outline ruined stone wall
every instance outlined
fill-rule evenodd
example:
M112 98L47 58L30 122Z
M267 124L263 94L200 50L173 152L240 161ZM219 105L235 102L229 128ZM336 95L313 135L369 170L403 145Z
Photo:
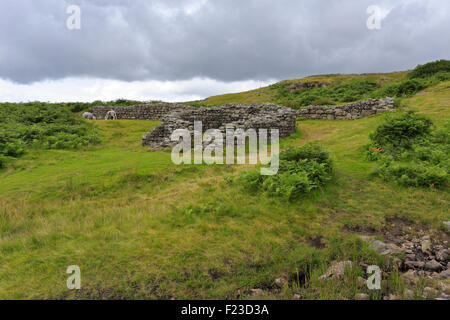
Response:
M154 104L147 104L131 106L123 107L97 106L92 108L91 113L99 120L105 119L106 113L111 110L116 111L117 119L140 120L162 120L163 117L175 111L180 110L184 110L190 107L182 104L160 103L156 103Z
M278 129L280 138L286 137L294 133L296 129L296 119L295 112L291 109L273 104L229 104L224 106L203 108L186 107L182 110L174 112L162 118L162 124L157 127L143 137L143 145L150 146L155 149L172 147L175 143L170 140L171 133L178 129L188 129L192 136L194 131L194 121L202 121L202 131L204 132L210 129L218 129L225 135L227 128L248 130L253 129L257 131L260 129L268 129L270 134L270 129Z
M372 115L388 111L394 111L394 98L385 98L383 99L370 99L363 101L340 106L310 106L304 109L298 110L296 112L297 117L304 117L313 120L325 119L332 120L353 120L363 118Z

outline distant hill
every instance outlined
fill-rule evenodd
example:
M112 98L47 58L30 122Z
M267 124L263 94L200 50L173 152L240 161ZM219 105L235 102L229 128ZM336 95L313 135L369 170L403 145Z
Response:
M450 79L449 60L441 60L420 66L411 71L394 72L390 73L358 74L337 74L319 75L298 79L286 80L264 87L250 91L213 96L203 100L186 102L186 104L201 106L209 106L222 105L228 103L275 103L296 109L302 108L311 105L332 105L358 101L370 98L380 98L388 96L399 98L410 96L428 87Z

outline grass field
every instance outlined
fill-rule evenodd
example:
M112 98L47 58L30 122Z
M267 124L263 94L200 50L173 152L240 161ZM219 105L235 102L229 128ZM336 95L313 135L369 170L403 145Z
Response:
M427 229L443 229L442 222L450 220L448 190L406 188L374 178L369 174L376 164L365 160L361 150L371 132L380 124L386 115L379 115L356 121L298 121L298 134L285 140L283 145L301 145L315 140L330 151L336 167L333 181L327 186L294 203L287 203L263 196L252 196L227 182L227 178L244 169L240 166L176 166L172 164L169 152L147 152L140 144L141 137L158 123L146 121L100 121L96 123L103 138L102 145L86 147L77 151L31 150L0 173L0 299L62 298L141 299L241 298L251 288L270 288L275 278L284 275L290 279L290 285L282 290L281 295L267 294L266 298L291 299L294 292L304 298L327 299L352 299L357 292L356 278L362 271L346 274L346 280L338 283L323 283L316 280L334 260L349 260L382 265L386 262L355 235L370 230L374 234L392 219L403 219ZM438 126L450 118L450 82L445 82L402 101L403 110L413 109L429 116ZM66 288L66 268L70 265L79 265L82 273L82 290L71 291ZM266 88L243 95L238 102L265 101L271 90ZM402 294L402 287L392 274L384 291ZM235 101L236 97L232 95L206 100L212 104Z

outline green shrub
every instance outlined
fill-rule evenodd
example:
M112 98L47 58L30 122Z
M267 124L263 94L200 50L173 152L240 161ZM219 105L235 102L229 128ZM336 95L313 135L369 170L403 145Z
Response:
M397 93L396 91L395 96L399 97L406 96L410 96L426 88L427 87L423 81L413 79L411 80L407 80L399 84L397 88Z
M379 167L376 172L386 181L397 181L400 185L416 187L434 187L439 188L447 185L448 181L448 172L444 169L438 166L426 164L427 163L416 163L414 162L405 164L399 163L392 163L388 165L385 164Z
M420 187L432 187L436 188L448 186L449 181L450 161L450 121L438 130L431 132L432 122L424 117L411 112L402 115L388 118L385 122L378 127L375 133L371 135L372 142L366 146L369 159L380 163L374 173L386 181L395 181L401 185L405 186Z
M330 105L334 105L336 104L332 99L324 97L320 97L322 98L317 99L311 103L313 104L311 105L321 106Z
M424 78L430 77L436 74L439 74L450 73L450 61L448 60L439 60L437 61L428 63L424 65L420 65L416 67L413 71L408 74L409 79Z
M332 167L332 163L327 152L317 145L309 144L299 148L290 148L284 151L280 155L280 162L278 174L271 176L262 176L259 170L254 170L241 173L237 180L244 188L253 193L262 191L271 196L278 197L288 201L293 201L326 183L331 179Z
M265 179L262 186L263 190L265 190L269 196L275 196L283 199L288 201L292 201L311 191L313 187L313 185L309 179L308 174L304 171L300 171L294 174L289 172L282 172L278 174Z
M33 103L23 103L19 104L7 103L0 104L0 156L18 157L25 153L26 149L32 147L54 149L76 149L89 144L95 144L101 141L94 125L86 121L80 117L72 113L70 107L66 105L50 104L35 102Z
M389 116L376 130L375 132L370 135L371 143L372 147L380 147L391 154L398 154L402 152L406 149L411 149L412 145L420 139L429 135L433 124L432 121L427 118L412 111L409 111L400 115Z

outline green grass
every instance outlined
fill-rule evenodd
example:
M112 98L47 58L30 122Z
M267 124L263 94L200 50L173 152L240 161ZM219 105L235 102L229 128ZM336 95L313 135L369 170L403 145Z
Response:
M326 299L350 299L361 290L356 288L355 279L362 272L357 270L346 275L345 282L323 283L316 280L334 260L350 260L383 265L384 261L355 236L355 230L379 230L389 218L400 217L422 224L425 228L440 229L443 221L450 220L448 190L402 188L394 183L386 183L371 177L370 172L377 164L365 160L360 149L368 140L368 135L382 122L385 114L356 121L298 121L299 133L283 141L283 146L300 145L314 140L329 150L336 167L333 179L328 185L293 203L285 203L273 198L249 195L226 181L228 177L236 175L247 166L176 166L171 163L169 152L147 152L140 144L141 137L158 123L143 121L101 121L96 123L103 138L103 145L86 147L76 151L50 150L31 150L0 173L0 299L61 298L186 299L240 298L250 288L269 288L277 277L284 275L291 279L291 287L283 289L281 295L267 294L268 299L291 298L293 293L299 293L303 298ZM450 115L450 81L403 101L404 109L414 109L431 117L439 127ZM70 265L80 265L82 274L82 291L69 291L66 287L66 268ZM398 279L391 275L388 290L399 291ZM326 246L322 248L311 246L309 240L321 237Z
M221 105L229 103L278 103L286 105L291 101L288 99L280 99L279 91L278 88L288 86L294 83L316 82L320 83L324 83L331 86L338 86L348 84L356 81L359 82L367 81L376 82L381 86L385 86L389 84L405 80L408 72L395 72L393 73L378 74L346 75L324 75L312 76L300 79L295 79L287 80L265 87L254 90L238 93L227 94L209 97L209 98L195 102L195 104L207 106L212 106Z

